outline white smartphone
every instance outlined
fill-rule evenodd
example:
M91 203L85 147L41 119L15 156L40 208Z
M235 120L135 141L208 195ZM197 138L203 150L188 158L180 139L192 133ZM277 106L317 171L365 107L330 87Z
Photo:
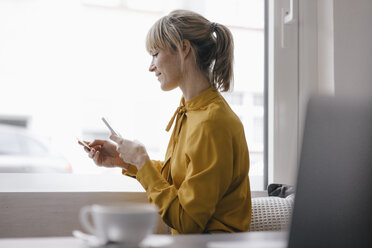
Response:
M104 117L101 118L105 125L107 126L111 133L115 135L120 137L120 135L115 131Z
M78 138L76 136L77 141L78 139L79 144L85 147L86 147L89 151L93 148L91 147L87 144Z

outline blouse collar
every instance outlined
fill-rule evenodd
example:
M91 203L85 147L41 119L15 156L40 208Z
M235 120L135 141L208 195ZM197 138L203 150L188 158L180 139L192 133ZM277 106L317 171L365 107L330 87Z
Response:
M184 97L181 98L181 102L180 105L175 112L168 124L165 131L169 131L176 117L177 117L177 121L176 122L180 119L180 124L188 111L191 111L201 109L209 104L221 94L214 87L210 87L197 96L188 101L185 102L185 101Z
M185 107L185 109L190 111L199 109L204 107L209 104L209 103L220 95L216 88L214 87L209 87L209 88L205 90L201 93L195 97L187 101L185 101L184 97L182 97L180 105Z

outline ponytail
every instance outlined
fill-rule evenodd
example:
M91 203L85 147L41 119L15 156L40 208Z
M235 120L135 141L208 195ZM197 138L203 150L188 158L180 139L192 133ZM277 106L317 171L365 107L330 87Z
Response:
M211 85L220 91L229 91L232 85L233 79L233 51L234 47L232 34L228 28L221 24L212 23L202 16L194 12L186 10L175 10L168 15L163 17L156 22L149 31L146 40L146 49L150 52L169 47L182 52L183 40L185 39L190 41L191 47L196 59L196 63L199 69L208 79Z
M214 65L212 69L212 82L214 82L216 88L222 91L228 91L232 85L233 81L233 57L234 47L232 35L229 29L223 25L219 24L212 23L212 27L216 36L216 41L215 58Z

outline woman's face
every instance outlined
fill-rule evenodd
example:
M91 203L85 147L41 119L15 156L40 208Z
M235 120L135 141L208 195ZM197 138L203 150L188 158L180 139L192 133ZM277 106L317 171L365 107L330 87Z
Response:
M149 70L150 72L154 72L158 79L161 84L161 90L168 91L178 87L180 82L182 78L181 61L180 56L178 52L168 48L169 49L164 49L156 51L152 54L152 59Z

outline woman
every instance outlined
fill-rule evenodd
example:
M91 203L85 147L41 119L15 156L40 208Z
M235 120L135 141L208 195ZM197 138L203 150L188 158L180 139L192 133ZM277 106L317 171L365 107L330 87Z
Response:
M219 92L229 90L233 75L233 42L231 33L225 26L210 22L199 14L184 10L176 10L156 22L148 32L146 44L147 50L153 56L149 71L155 73L164 91L172 90L179 87L183 94L180 105L165 130L169 131L175 119L175 124L165 157L163 162L150 160L145 148L142 144L130 141L115 135L109 136L116 144L102 140L96 140L90 144L91 150L85 149L97 165L109 167L123 167L123 174L136 178L146 190L150 202L158 206L161 217L172 229L172 233L212 233L248 231L251 214L250 188L248 175L249 167L249 156L243 126Z

